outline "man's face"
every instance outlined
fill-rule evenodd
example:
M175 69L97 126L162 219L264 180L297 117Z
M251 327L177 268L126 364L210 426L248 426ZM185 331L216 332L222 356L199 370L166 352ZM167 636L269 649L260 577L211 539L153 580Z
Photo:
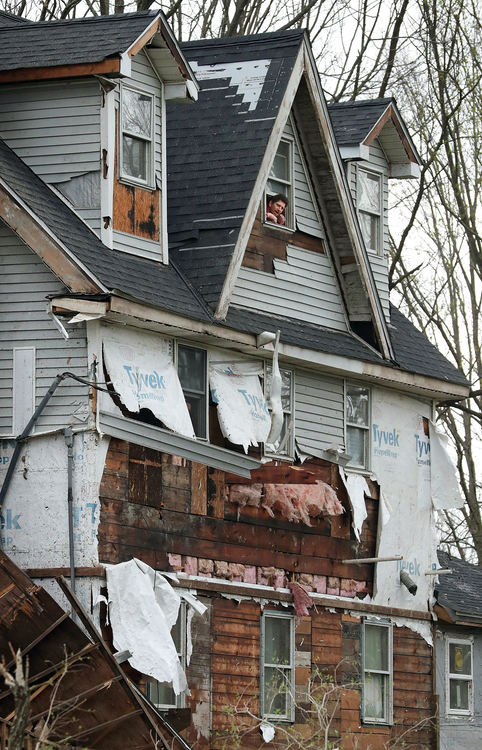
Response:
M272 213L276 216L283 214L286 206L286 203L280 199L275 202L271 201L269 201L268 206L271 213Z

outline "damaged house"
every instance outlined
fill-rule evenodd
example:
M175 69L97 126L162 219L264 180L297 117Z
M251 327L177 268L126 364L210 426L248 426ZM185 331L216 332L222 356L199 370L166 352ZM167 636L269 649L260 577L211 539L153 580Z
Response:
M127 652L124 667L133 685L197 748L223 748L228 738L254 748L309 729L310 689L325 683L345 686L335 696L328 732L345 747L383 748L399 739L418 749L435 747L431 601L437 563L433 530L434 512L460 503L445 445L433 423L435 403L465 396L467 381L388 300L388 179L417 179L421 162L393 99L326 105L307 35L299 30L178 45L160 12L149 12L60 22L29 23L0 14L0 233L2 316L0 413L2 488L2 549L13 562L68 609L55 579L63 574L114 650Z

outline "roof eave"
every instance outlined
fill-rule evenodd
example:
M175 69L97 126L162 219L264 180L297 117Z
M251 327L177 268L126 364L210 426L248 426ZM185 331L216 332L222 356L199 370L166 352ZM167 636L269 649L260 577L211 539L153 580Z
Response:
M384 111L363 141L363 145L370 146L375 139L379 137L388 122L392 123L399 136L401 144L406 155L404 162L396 162L392 165L398 168L398 174L394 174L392 169L392 177L419 177L422 164L422 160L418 153L414 143L407 129L395 102L393 101L389 103ZM419 169L405 170L406 174L402 173L405 164L412 164ZM390 152L387 155L390 160Z

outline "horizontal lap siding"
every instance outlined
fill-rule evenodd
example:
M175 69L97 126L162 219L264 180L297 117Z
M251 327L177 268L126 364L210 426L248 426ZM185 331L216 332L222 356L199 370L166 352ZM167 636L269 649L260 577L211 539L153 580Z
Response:
M324 236L324 232L316 209L314 203L313 198L300 149L299 142L290 120L288 120L284 130L283 135L293 140L294 146L294 180L295 210L296 222L299 230L320 238Z
M0 354L0 432L4 435L12 434L13 364L13 347L35 347L35 362L36 380L35 403L39 403L57 374L67 370L84 377L87 375L87 354L85 324L70 330L70 339L65 341L46 312L46 295L64 292L64 287L52 273L4 224L0 224L0 251L2 270L0 281L0 335L2 342ZM61 427L70 424L74 413L79 415L72 420L78 424L88 405L87 390L85 386L68 379L60 385L37 423L37 430Z
M344 391L343 380L321 376L305 371L297 371L295 377L295 436L298 444L303 451L312 450L316 452L328 448L333 442L344 447Z
M342 331L347 331L342 302L329 258L322 254L287 246L287 261L274 259L275 275L242 266L239 272L231 303L270 314L280 315Z
M61 182L70 176L100 170L100 116L101 96L99 83L94 80L88 80L9 87L2 89L2 106L0 114L0 135L7 143L36 173L49 183Z

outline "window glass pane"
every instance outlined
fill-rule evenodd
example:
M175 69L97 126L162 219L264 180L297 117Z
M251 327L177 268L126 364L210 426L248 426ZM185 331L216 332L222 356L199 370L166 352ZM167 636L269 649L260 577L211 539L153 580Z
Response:
M450 679L450 708L455 709L469 711L469 689L470 681L464 680Z
M384 675L369 673L365 673L365 678L363 688L364 712L365 718L378 719L388 719L386 714L387 698L386 688L387 686L387 677Z
M137 135L149 139L151 138L152 117L152 98L141 93L124 88L122 98L123 130L128 132L133 135Z
M264 715L276 715L282 717L288 716L289 682L288 673L284 670L276 668L265 668L264 673Z
M160 683L157 681L149 678L146 683L147 691L147 696L151 702L158 706L172 707L176 705L176 695L171 685L167 683Z
M149 148L149 143L126 135L123 135L123 147L122 152L123 162L122 166L124 174L146 181L147 179L147 167Z
M290 182L290 146L288 142L281 141L278 148L270 174L270 176L276 180L281 180L286 182Z
M264 645L265 649L264 658L266 664L290 665L291 637L290 639L291 629L291 620L284 618L264 617Z
M194 348L178 345L178 372L182 388L189 391L197 391L205 394L206 386L206 352L201 349Z
M191 419L195 435L198 437L207 438L207 425L206 402L206 395L193 394L186 391L184 393L185 400Z
M378 175L358 170L358 209L378 214L380 213L380 179Z
M378 252L380 243L380 217L360 211L359 216L360 226L365 244L367 248Z
M449 643L449 670L451 674L456 674L471 675L471 644L465 644Z
M347 385L346 390L346 416L347 420L350 424L368 426L369 422L369 389L358 386Z
M366 461L365 450L366 443L368 432L364 429L357 428L355 427L347 426L346 433L346 452L351 458L350 463L360 466L365 466Z
M373 669L378 670L388 671L389 648L388 628L375 625L365 624L364 637L365 635L364 646L365 669L369 670Z

